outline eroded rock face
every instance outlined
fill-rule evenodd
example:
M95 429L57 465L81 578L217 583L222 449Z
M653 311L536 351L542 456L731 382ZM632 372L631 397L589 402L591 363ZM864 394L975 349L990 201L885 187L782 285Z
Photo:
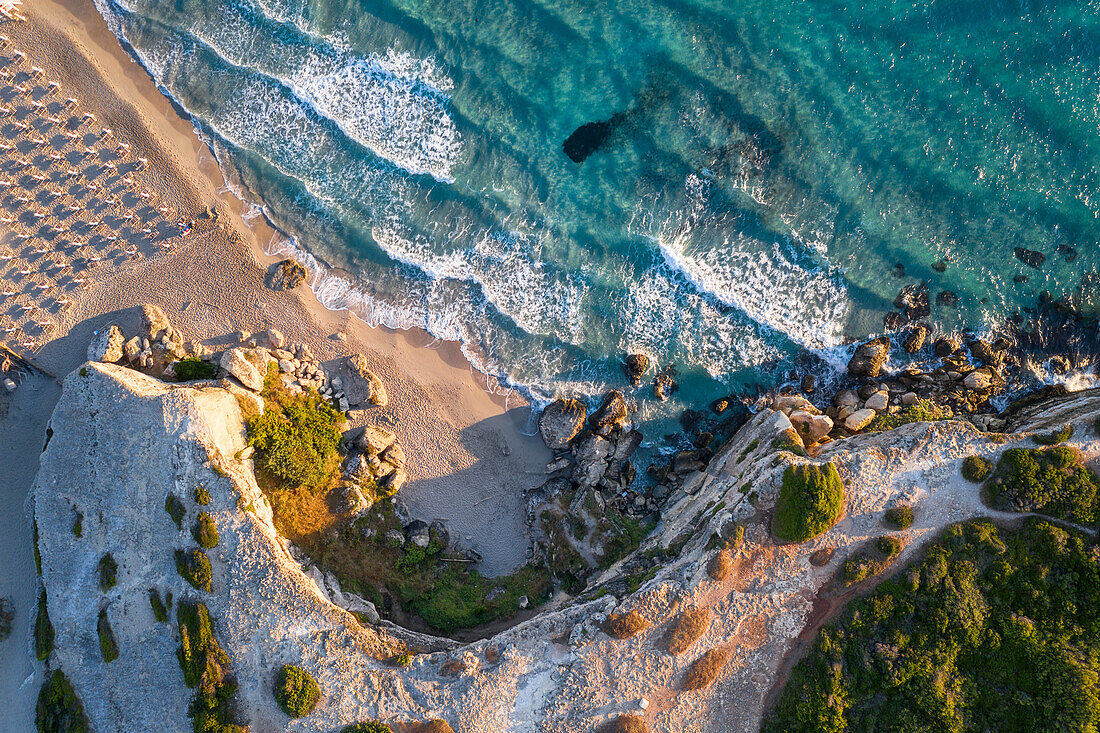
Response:
M354 406L369 404L384 407L388 404L388 396L384 386L381 381L373 372L368 369L366 360L364 356L357 354L346 357L341 365L340 374L344 389L349 405Z
M538 425L541 436L546 446L552 450L564 450L584 427L587 413L587 409L583 403L577 400L567 399L557 399L544 409L539 418Z
M111 324L98 332L89 345L87 355L88 360L109 363L116 363L124 357L125 336L117 324Z

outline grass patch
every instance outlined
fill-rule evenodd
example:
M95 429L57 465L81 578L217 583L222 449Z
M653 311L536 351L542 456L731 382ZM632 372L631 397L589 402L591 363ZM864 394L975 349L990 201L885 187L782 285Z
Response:
M178 361L173 364L173 368L179 381L190 381L204 379L213 379L217 372L217 368L212 364L204 361L196 357L189 357Z
M169 621L169 614L172 603L172 593L168 592L164 601L162 599L158 590L154 588L150 588L149 593L150 604L154 614L156 621L163 623Z
M284 665L277 674L274 692L275 698L282 710L292 718L299 718L309 714L316 706L320 699L320 691L313 677L306 671L298 667L290 665Z
M759 443L759 439L754 439L744 448L740 454L736 462L739 463L745 459L748 455L758 447Z
M61 670L55 670L46 677L40 690L36 703L35 722L38 733L89 733L90 725L82 705L71 684Z
M719 647L708 651L693 662L685 673L681 686L683 690L699 690L707 687L714 682L718 675L728 662L731 656L731 652L728 648Z
M198 513L192 533L197 543L202 547L208 549L216 547L220 538L215 524L212 518L206 511Z
M100 648L102 658L105 663L110 663L117 659L119 655L117 644L107 614L106 609L101 609L98 616L97 627L97 633L99 638Z
M83 514L77 510L72 530L75 537L82 538L83 530Z
M175 554L177 572L194 587L207 592L212 592L212 569L209 559L204 552L196 548L188 550L176 549Z
M45 661L55 648L55 631L48 614L46 593L44 589L40 593L34 631L35 654L38 661Z
M170 493L166 497L164 508L170 516L177 526L177 528L182 528L182 521L186 513L186 510L181 500L175 495Z
M685 651L704 634L711 622L711 612L705 608L697 608L682 612L669 626L664 639L664 647L670 654L677 655Z
M42 576L42 561L39 546L39 534L36 517L33 521L32 528L33 552L37 576Z
M365 721L345 726L341 729L340 733L393 733L393 729L388 725L375 721Z
M613 638L623 640L631 637L649 626L648 622L635 610L620 614L610 614L603 627L606 633Z
M1094 525L1100 515L1097 478L1083 465L1079 452L1064 446L1055 446L1044 449L1011 448L1004 451L992 479L986 487L989 502L996 509L1018 512L1034 512L1087 525Z
M976 455L972 455L964 459L961 469L962 475L969 481L975 483L982 483L989 477L993 469L993 464L987 459Z
M792 542L803 542L819 535L832 527L841 515L844 499L843 484L834 464L829 463L822 466L814 464L800 464L787 467L783 476L782 485L773 520L773 531L779 539Z
M114 587L117 582L117 572L118 566L111 553L106 553L100 560L98 564L98 569L99 587L103 593Z
M766 733L815 733L822 731L1089 731L1100 727L1100 701L1096 698L1100 673L1100 573L1095 542L1083 534L1067 531L1040 519L1027 519L1020 529L1000 529L985 519L951 525L908 570L880 584L869 596L852 601L835 622L823 628L806 657L798 663L761 729Z
M229 672L229 660L213 635L212 623L207 609L204 604L180 602L177 606L177 619L180 641L177 657L187 686L196 690L189 712L193 720L193 730L197 733L246 733L247 729L239 724L235 696L238 686Z
M949 409L926 399L919 399L916 403L893 414L885 413L878 414L867 427L867 431L882 431L894 429L906 424L917 422L930 422L950 419L954 416Z
M884 519L887 525L899 530L903 530L908 528L913 524L914 518L914 510L911 504L904 503L893 506L884 513Z
M203 485L198 485L194 491L194 499L196 504L204 506L209 505L211 498L208 489Z
M1047 446L1057 445L1067 441L1073 436L1073 427L1070 423L1060 429L1047 434L1033 435L1032 439L1036 444Z

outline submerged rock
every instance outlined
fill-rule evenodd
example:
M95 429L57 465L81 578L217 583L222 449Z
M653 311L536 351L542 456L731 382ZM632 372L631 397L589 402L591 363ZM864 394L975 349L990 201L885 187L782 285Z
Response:
M287 259L274 264L269 270L265 279L266 286L273 290L282 291L290 290L301 284L305 279L307 274L305 268L295 260Z
M902 288L894 302L895 307L904 312L907 318L912 321L920 320L929 316L931 312L929 290L927 282L921 281Z
M621 118L621 115L615 115L611 119L586 123L577 128L563 143L563 151L573 162L580 164L603 145L611 135Z
M641 378L649 368L649 358L642 354L631 354L626 357L624 364L624 370L632 385L636 386L640 384Z
M558 399L546 407L540 415L538 423L539 430L545 444L550 450L561 450L567 447L584 426L587 415L587 409L584 404L577 400L569 399Z
M1025 264L1035 269L1039 269L1045 261L1046 257L1043 253L1017 246L1014 250L1015 257Z
M929 333L929 329L922 324L917 324L909 331L904 340L902 346L909 353L915 353L923 347Z

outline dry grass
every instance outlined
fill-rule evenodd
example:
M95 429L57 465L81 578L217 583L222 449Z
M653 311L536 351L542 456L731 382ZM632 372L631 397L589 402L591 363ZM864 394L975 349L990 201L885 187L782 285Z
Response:
M684 611L670 625L664 640L666 650L671 654L677 655L686 650L706 632L711 620L711 612L705 608L698 608Z
M721 550L712 557L708 564L707 571L709 576L713 579L720 582L726 579L732 571L734 563L731 550L727 548Z
M605 632L610 636L617 639L627 639L648 627L648 622L635 610L622 614L613 614L609 616L604 626Z
M718 647L707 652L693 662L684 675L682 690L699 690L707 687L714 682L720 672L727 664L731 656L731 651L727 648Z
M644 719L639 716L631 714L618 715L616 719L609 721L599 728L598 733L649 733L649 728Z

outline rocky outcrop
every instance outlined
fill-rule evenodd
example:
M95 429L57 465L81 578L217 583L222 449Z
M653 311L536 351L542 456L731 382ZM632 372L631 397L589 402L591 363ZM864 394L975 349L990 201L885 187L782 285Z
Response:
M850 360L847 367L848 373L854 376L865 377L877 377L889 356L890 338L882 337L867 342L859 346Z
M304 267L294 260L286 259L272 265L265 278L265 282L268 288L279 291L285 291L294 289L306 279L307 273Z
M641 383L641 379L648 370L650 363L648 357L642 354L630 354L625 359L623 368L626 375L633 386L637 386Z
M539 416L538 427L542 438L547 447L554 451L564 450L584 427L587 415L587 409L583 403L577 400L559 398L546 407Z
M123 347L126 340L121 328L116 324L110 324L109 326L100 330L93 338L88 348L87 355L88 360L109 363L115 363L123 359L124 355Z
M354 406L369 404L381 407L385 407L388 403L388 395L382 382L373 372L368 369L366 360L364 356L358 354L345 357L340 368L343 390L347 398L349 405Z
M245 387L258 392L264 388L264 377L256 365L249 361L244 352L239 348L233 348L224 352L220 361L220 366Z

